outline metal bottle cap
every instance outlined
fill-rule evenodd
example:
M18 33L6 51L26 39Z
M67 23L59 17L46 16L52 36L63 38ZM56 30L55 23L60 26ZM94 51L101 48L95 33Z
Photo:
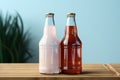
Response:
M75 16L75 13L67 13L68 18L70 15L70 17Z
M46 13L46 16L54 16L54 13Z

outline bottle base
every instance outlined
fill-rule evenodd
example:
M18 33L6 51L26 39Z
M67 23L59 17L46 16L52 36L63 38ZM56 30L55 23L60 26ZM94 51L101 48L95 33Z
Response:
M59 74L58 70L57 72L44 72L40 71L40 74Z
M65 74L81 74L83 72L81 72L77 70L78 71L74 70L75 71L71 70L72 71L68 70L63 70L62 73Z
M59 74L60 72L61 71L57 68L58 69L53 68L55 69L51 68L53 69L46 68L42 69L44 68L41 69L40 67L39 72L42 74Z
M64 74L81 74L82 72L82 68L80 69L72 69L62 70L60 71Z

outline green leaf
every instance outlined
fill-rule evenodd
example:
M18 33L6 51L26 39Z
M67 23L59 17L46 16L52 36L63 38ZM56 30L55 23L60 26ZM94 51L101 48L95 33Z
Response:
M0 38L0 63L4 62L3 61L3 56L2 53L3 55L2 50L2 43Z
M0 45L1 43L0 48L0 60L1 58L0 62L11 62L13 63L24 62L30 58L31 56L29 45L31 40L30 37L30 36L28 31L24 32L24 27L22 19L19 13L17 12L15 13L18 13L14 16L11 15L7 13L5 19L3 17L1 13L0 16Z

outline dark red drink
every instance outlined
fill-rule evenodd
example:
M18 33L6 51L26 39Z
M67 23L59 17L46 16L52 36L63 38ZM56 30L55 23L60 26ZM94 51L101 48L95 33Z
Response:
M65 37L64 35L63 41L62 39L60 46L61 44L61 69L62 73L71 74L78 74L82 72L82 43L78 36L77 29L76 25L72 25L72 27L70 23L68 24L67 24L65 32ZM73 23L75 24L74 21Z

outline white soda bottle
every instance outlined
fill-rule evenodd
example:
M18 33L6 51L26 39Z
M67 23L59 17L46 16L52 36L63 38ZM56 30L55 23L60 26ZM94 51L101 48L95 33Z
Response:
M60 42L57 37L56 32L56 30L54 20L54 13L47 13L46 15L46 19L44 29L44 33L41 40L40 39L39 46L39 71L40 73L49 74L56 74L60 72L60 48L59 46Z

